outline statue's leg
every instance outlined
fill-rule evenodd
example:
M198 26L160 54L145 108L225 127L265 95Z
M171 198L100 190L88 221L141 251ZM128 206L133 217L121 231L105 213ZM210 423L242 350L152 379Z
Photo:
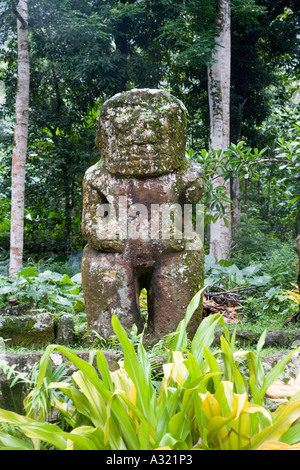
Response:
M161 256L154 268L151 288L148 296L149 312L149 317L148 321L149 329L149 340L153 342L176 330L179 323L185 315L186 309L193 296L203 287L204 273L203 251L187 251L178 253L168 253ZM199 307L192 317L187 329L190 336L194 334L201 320L202 308L202 299Z
M111 323L112 315L116 314L124 328L129 332L134 322L141 331L141 323L139 309L137 301L136 286L132 267L130 265L120 253L100 253L88 245L84 249L82 261L82 283L87 316L87 326L89 330L95 330L105 338L114 334Z

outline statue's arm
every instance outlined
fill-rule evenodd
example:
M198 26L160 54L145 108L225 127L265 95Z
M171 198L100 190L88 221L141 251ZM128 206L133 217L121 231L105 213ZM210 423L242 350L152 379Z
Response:
M181 172L182 194L184 198L184 202L187 203L195 204L199 202L203 195L205 190L204 177L204 172L203 168L199 163L195 162L189 162L189 166Z
M119 238L119 228L114 205L108 201L106 194L105 187L101 182L105 182L107 175L95 174L89 169L86 173L83 182L83 207L81 228L83 237L93 248L99 251L114 252L123 252L122 242Z

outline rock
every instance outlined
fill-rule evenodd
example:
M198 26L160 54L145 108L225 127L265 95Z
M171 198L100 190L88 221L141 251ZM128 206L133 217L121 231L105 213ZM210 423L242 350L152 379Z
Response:
M76 340L75 328L75 324L73 315L69 314L64 314L59 316L59 317L55 323L55 329L56 333L55 338L55 344L66 345L73 345Z
M139 331L143 329L138 302L140 291L146 288L148 296L148 329L146 337L149 342L154 342L175 329L185 313L187 305L203 284L204 255L201 234L197 233L192 223L191 213L204 193L203 170L199 164L188 160L185 153L186 135L186 110L183 104L173 96L161 90L142 89L119 93L107 101L103 106L98 120L96 140L101 154L101 160L86 171L83 186L82 234L88 243L84 250L82 262L82 283L86 309L88 330L94 330L105 338L114 334L111 324L112 316L116 314L128 333L135 323ZM189 327L192 335L200 321L202 309L200 304Z
M237 345L243 348L252 345L256 344L260 336L250 331L244 330L236 330L236 341ZM220 337L225 335L224 334L223 330L216 329L214 337L213 346L216 346L220 344ZM230 334L234 333L230 330Z
M12 346L26 346L38 348L46 345L54 341L54 322L53 315L49 312L45 312L43 313L33 313L20 316L8 315L4 316L0 316L0 336L7 341L7 345Z
M33 368L36 363L41 359L42 353L34 353L8 353L0 354L0 408L11 411L14 411L23 414L24 412L23 401L29 391L30 384L25 381L20 381L12 387L9 386L15 376L13 373L8 381L7 378L7 374L10 368L14 368L15 372L22 374L24 378L30 381ZM62 354L60 352L54 351L50 356L54 370L59 365L65 363L67 376L76 370L75 366L69 364L69 360ZM115 370L117 367L117 358L114 351L102 351L105 356L111 371ZM76 355L87 362L89 361L90 351L73 351ZM97 369L96 359L95 357L93 365Z
M294 340L300 340L300 331L298 328L295 332Z
M3 316L15 316L30 315L33 307L33 303L28 303L20 304L17 299L13 298L9 299L6 306L0 309L0 317Z
M286 349L291 346L294 336L292 337L285 332L280 330L271 330L267 331L264 346L267 347L277 347ZM236 330L236 342L242 347L247 347L247 345L255 345L258 341L261 335L245 330ZM220 336L224 334L222 330L215 329L215 335L213 345L217 345L220 344Z
M250 331L242 330L237 330L236 333L236 340L238 344L242 347L246 345L251 345L256 344L259 338L260 337L256 334Z
M10 346L15 346L39 348L54 342L57 344L74 344L76 337L74 330L75 328L74 317L70 314L61 314L56 321L54 314L49 312L36 312L30 304L15 304L11 302L1 310L0 317L0 336L6 340L6 344Z
M269 347L273 346L282 348L286 348L290 345L291 341L291 340L289 336L286 332L273 330L269 330L266 335L265 342L265 347Z
M25 379L29 380L35 363L41 358L41 354L35 353L19 354L8 353L4 354L0 354L0 408L11 411L24 414L23 400L26 396L29 384L24 381L19 381L11 388L10 384L15 377L15 374L12 374L10 380L7 379L7 375L9 371L9 368L13 367L16 372L22 374Z
M284 381L288 381L291 377L295 378L300 370L300 353L299 351L294 354L286 365L283 374L281 374L280 379ZM278 362L289 354L293 350L284 350L268 354L267 356L262 357L262 362L266 374L273 368L275 367Z

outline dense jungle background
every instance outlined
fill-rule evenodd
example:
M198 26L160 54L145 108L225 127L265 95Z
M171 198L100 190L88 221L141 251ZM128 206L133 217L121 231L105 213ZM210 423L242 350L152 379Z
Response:
M217 286L226 291L244 286L250 287L242 306L245 318L262 320L269 313L281 323L294 312L298 305L281 293L293 290L297 282L298 258L294 248L299 230L299 151L300 147L299 122L299 14L296 1L232 0L231 8L230 146L227 150L226 161L218 171L231 182L232 233L231 254L224 264L209 255L210 232L209 225L215 213L222 217L225 198L221 188L213 189L211 181L218 164L218 156L209 151L209 114L207 70L215 44L218 1L190 1L149 0L129 1L33 0L29 2L30 90L29 134L26 167L24 235L24 266L32 267L39 273L48 270L72 276L80 272L80 260L84 242L81 235L82 183L85 170L99 159L99 152L95 145L95 122L104 101L115 93L135 87L164 88L182 100L189 112L187 153L203 164L207 176L205 245L206 253L206 275L212 291ZM3 303L7 301L10 282L6 279L9 260L11 201L11 176L18 56L16 18L16 1L0 1L1 32L0 81L1 86L0 155L0 245ZM11 287L22 294L23 284Z

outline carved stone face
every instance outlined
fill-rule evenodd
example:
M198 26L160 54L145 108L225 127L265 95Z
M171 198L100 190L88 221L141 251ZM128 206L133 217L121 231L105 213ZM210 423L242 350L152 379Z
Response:
M132 176L140 178L163 175L182 167L185 161L186 129L186 110L183 104L171 95L161 90L142 89L119 93L104 103L97 125L96 142L100 150L106 169L111 173L128 177Z

